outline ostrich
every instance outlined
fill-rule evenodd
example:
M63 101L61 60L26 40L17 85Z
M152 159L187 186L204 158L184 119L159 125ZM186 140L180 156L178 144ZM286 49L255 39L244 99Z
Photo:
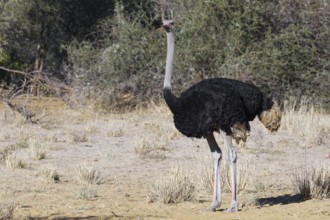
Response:
M181 133L188 137L206 138L213 158L214 176L213 202L207 210L214 211L221 206L220 168L222 156L222 152L215 139L213 132L219 132L224 140L224 143L228 150L228 155L231 177L231 202L227 211L232 212L238 211L237 185L237 173L236 168L237 154L232 142L232 138L237 142L246 140L250 130L249 120L251 121L257 116L269 131L276 131L280 125L281 114L277 104L267 97L254 85L231 79L221 78L214 78L203 80L192 86L182 93L180 97L176 97L172 92L171 87L171 83L174 55L174 24L173 20L164 20L163 25L167 35L167 47L166 66L163 93L166 102L173 115L175 126Z

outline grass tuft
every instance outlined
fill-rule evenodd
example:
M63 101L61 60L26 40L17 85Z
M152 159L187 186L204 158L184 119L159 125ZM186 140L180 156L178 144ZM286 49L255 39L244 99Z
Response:
M293 177L292 181L295 191L299 194L305 199L318 198L316 199L330 198L330 170L324 166L320 165L316 166L314 166L308 169L306 168L304 169L299 172L293 173Z
M82 142L86 142L88 141L87 137L85 133L80 134L73 132L69 135L68 141L69 143L74 144Z
M246 158L241 160L237 163L237 189L238 193L244 192L250 185L251 183L252 177L254 176L255 166L256 165L251 162L251 156L250 158ZM228 161L226 161L223 166L223 170L221 174L222 178L223 186L225 182L227 186L230 190L230 171Z
M96 123L97 124L96 122L88 122L84 128L85 132L90 134L94 134L98 131L97 127Z
M80 163L82 164L78 164L76 168L76 174L78 178L78 180L87 184L100 184L101 182L101 175L99 170L94 166L87 163Z
M11 202L7 204L1 204L0 207L0 219L3 220L11 220L15 218L13 216L15 208L15 204Z
M22 160L19 158L18 157L15 153L10 153L12 154L8 154L5 159L6 166L11 169L19 168L22 169L26 167L26 163Z
M5 161L7 157L11 154L16 150L16 146L14 145L9 145L11 146L7 146L0 150L0 161Z
M23 130L19 130L17 137L16 147L19 149L28 148L29 144L28 142L31 137L31 134L30 134Z
M185 201L191 201L195 199L196 188L192 179L185 170L178 166L173 168L169 174L157 181L151 186L151 190L148 199L148 203L158 202L166 204L173 203L177 203Z
M48 154L48 146L43 143L42 142L40 139L36 138L30 138L28 141L28 146L30 150L30 155L32 159L37 160L41 160L46 158Z
M92 185L88 184L84 185L77 191L77 198L80 199L87 200L91 200L97 197L96 191L94 187Z
M54 167L55 166L47 165L42 165L39 170L37 174L37 176L39 176L43 182L48 183L56 183L60 181L60 177L58 173Z
M124 128L119 126L120 127L111 128L110 130L110 127L107 133L107 137L115 138L116 137L122 137L125 133Z
M302 101L298 106L298 102L293 102L285 101L284 104L284 110L283 114L282 123L283 129L288 131L293 134L298 134L309 142L315 144L322 144L324 141L324 134L328 133L330 128L329 129L330 118L324 113L322 109L316 110L313 105L309 105L307 101Z
M165 151L167 150L165 146L154 139L153 138L151 139L143 138L136 142L134 149L134 152L141 156L153 158L159 158L155 155L158 155L158 157L160 153ZM163 157L165 157L164 154Z

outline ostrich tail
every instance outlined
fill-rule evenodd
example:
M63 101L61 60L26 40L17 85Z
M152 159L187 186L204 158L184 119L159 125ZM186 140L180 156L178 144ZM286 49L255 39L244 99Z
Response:
M281 122L281 111L279 106L277 102L275 101L274 101L271 108L268 110L264 110L259 116L260 121L263 123L266 128L272 132L277 131L280 126Z

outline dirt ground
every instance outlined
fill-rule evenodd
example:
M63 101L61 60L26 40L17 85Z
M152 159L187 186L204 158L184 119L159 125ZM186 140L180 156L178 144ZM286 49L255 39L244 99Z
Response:
M330 199L312 199L303 201L295 194L292 183L293 175L303 168L316 163L329 167L330 161L324 154L330 150L330 135L326 133L315 143L306 140L300 135L291 133L282 129L273 134L268 133L257 120L252 123L251 135L244 147L238 146L238 164L248 161L252 163L248 186L239 196L239 213L227 213L221 211L229 206L230 198L228 187L223 190L223 204L217 212L208 212L200 211L211 205L211 193L206 190L199 189L194 201L171 204L149 203L150 186L158 179L163 177L174 167L180 165L198 179L201 166L205 163L212 167L212 161L206 140L186 138L177 132L173 124L171 113L163 106L155 106L129 113L101 115L88 111L83 113L72 109L56 98L22 99L36 114L39 123L31 124L23 123L16 114L16 119L4 105L0 105L0 150L17 145L29 138L37 138L43 141L48 148L47 156L40 160L32 160L28 148L15 149L15 154L26 164L24 168L9 169L4 160L0 161L0 205L14 204L14 219L168 219L240 219L309 220L330 219ZM84 185L77 177L77 164L88 163L96 167L101 173L101 183L93 186L96 196L88 200L79 197L79 191ZM61 180L56 183L46 183L38 175L41 166L46 164L55 166ZM144 155L138 150L142 143L158 145L160 150ZM223 144L220 135L216 135L220 146Z

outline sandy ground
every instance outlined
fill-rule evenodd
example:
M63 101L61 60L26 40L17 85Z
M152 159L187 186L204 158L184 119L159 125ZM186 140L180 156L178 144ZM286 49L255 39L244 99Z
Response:
M199 187L194 201L171 204L147 203L151 185L159 179L164 177L174 167L179 165L197 179L202 178L201 167L206 165L212 167L212 160L205 140L187 138L178 133L173 125L171 113L165 108L154 106L149 109L139 110L132 113L112 114L105 116L90 113L82 113L71 109L62 102L54 98L43 98L30 101L29 108L36 112L40 122L33 124L22 123L19 117L14 118L5 106L0 106L0 150L13 146L16 146L30 138L38 139L47 146L48 152L46 158L41 160L32 159L28 148L15 149L15 154L26 164L24 169L9 169L4 160L0 160L0 204L4 207L9 204L14 204L14 219L187 219L262 219L309 220L330 219L330 199L314 199L303 201L295 195L292 182L293 175L303 168L318 163L329 167L330 160L324 157L330 146L330 134L323 134L320 141L313 143L304 139L301 135L290 133L282 129L278 133L269 134L258 121L253 122L251 135L244 147L238 147L239 163L243 167L250 161L249 183L239 197L239 213L226 213L221 211L229 206L229 187L224 187L222 207L218 211L213 213L200 211L211 204L211 193ZM101 183L92 186L97 196L88 200L79 198L79 193L84 185L77 177L77 164L87 163L97 168L101 175ZM38 175L41 165L50 165L56 168L61 180L56 183L46 183ZM143 156L137 150L142 143L159 146L155 151ZM219 134L217 135L218 143L223 144Z

